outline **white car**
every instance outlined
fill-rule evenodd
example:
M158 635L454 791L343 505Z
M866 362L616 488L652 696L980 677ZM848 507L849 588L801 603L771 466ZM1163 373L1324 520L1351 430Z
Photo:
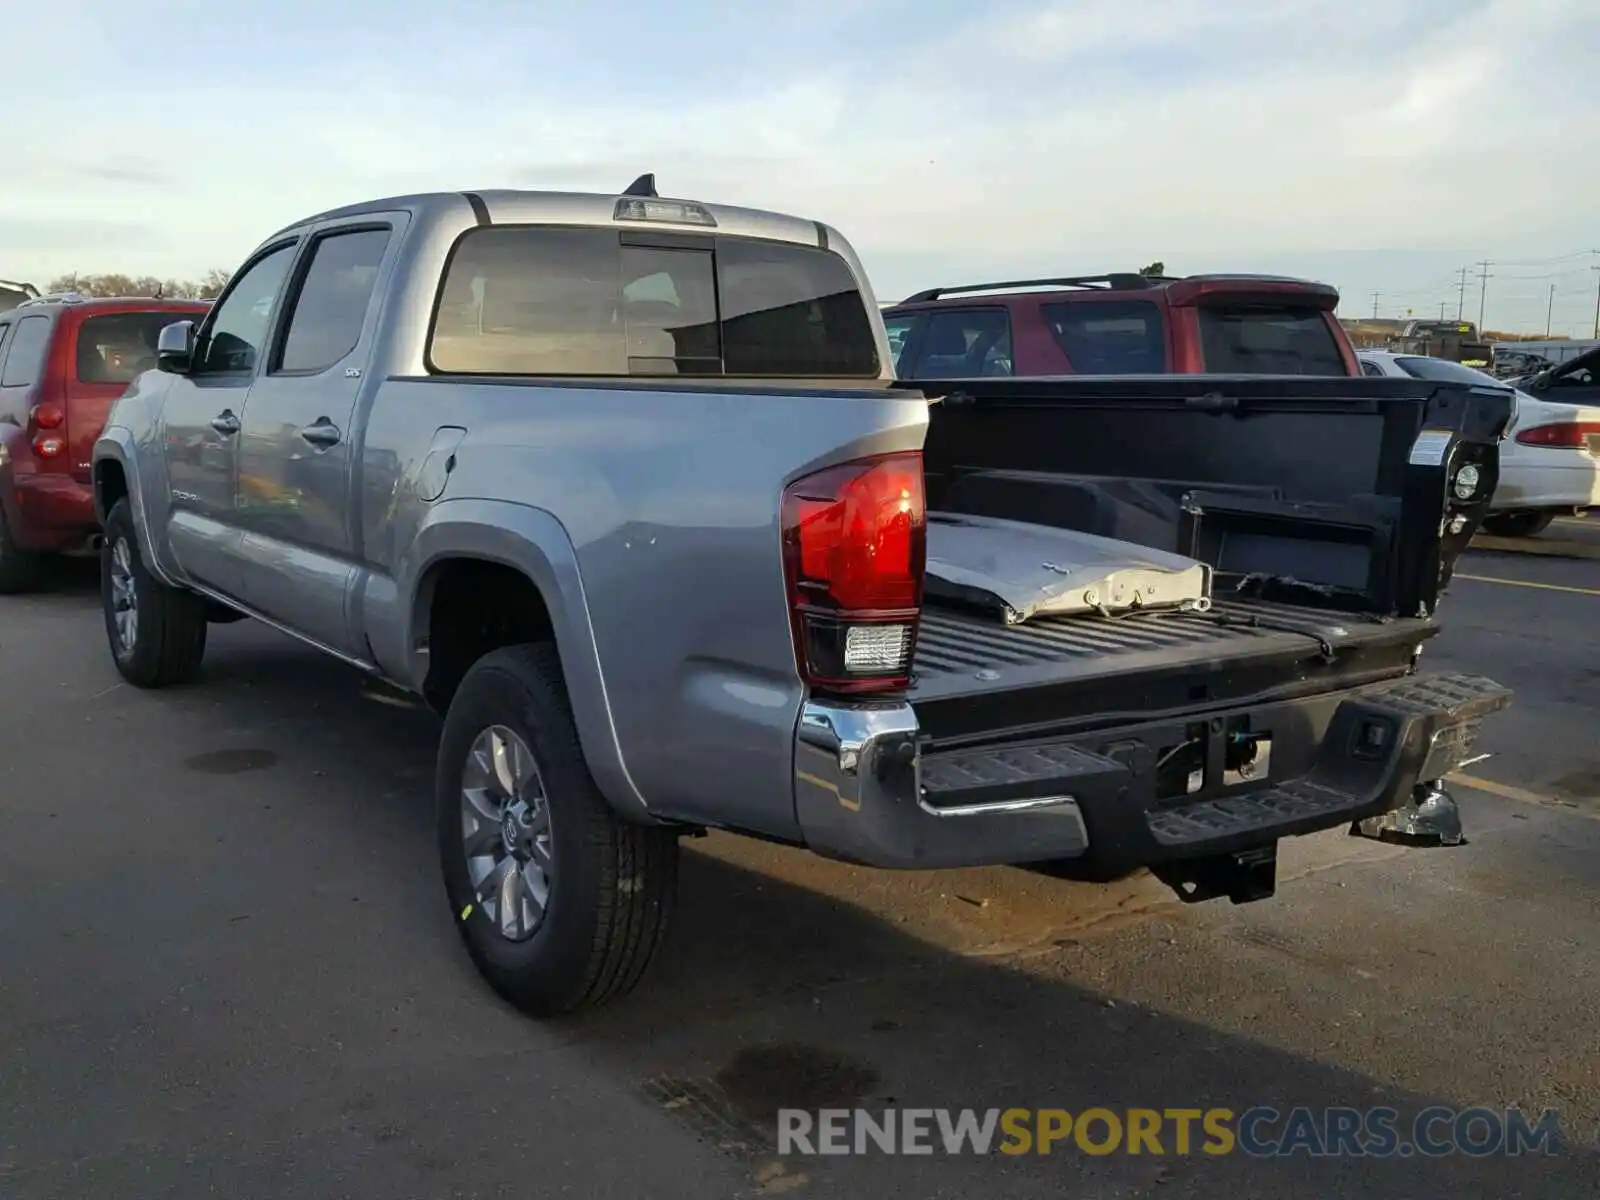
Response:
M1531 537L1543 531L1554 518L1600 504L1600 406L1555 402L1513 388L1514 408L1501 448L1499 480L1483 527L1486 532L1500 536ZM1509 385L1480 371L1440 358L1362 350L1357 352L1365 375L1416 378L1504 387Z

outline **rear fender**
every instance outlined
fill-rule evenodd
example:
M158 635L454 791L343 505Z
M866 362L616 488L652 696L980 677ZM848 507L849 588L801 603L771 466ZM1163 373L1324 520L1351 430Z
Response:
M430 668L426 646L431 601L430 568L448 558L467 557L505 565L521 572L538 588L548 609L571 707L586 762L603 794L623 816L648 816L648 807L626 765L613 719L609 697L574 548L564 526L547 510L503 501L465 498L440 502L432 507L399 571L398 595L410 598L404 606L404 638L401 656L411 686L419 692ZM369 634L375 643L385 639L393 654L393 630L386 639L379 614L369 610ZM380 661L389 657L375 644Z

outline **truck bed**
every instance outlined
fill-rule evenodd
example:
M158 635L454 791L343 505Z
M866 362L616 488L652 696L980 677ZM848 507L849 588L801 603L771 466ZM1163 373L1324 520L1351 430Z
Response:
M928 606L923 615L909 697L930 735L958 734L962 715L982 710L989 724L1029 724L1030 696L1050 701L1041 707L1065 717L1154 710L1186 704L1199 708L1299 684L1317 685L1319 675L1343 684L1404 673L1415 647L1439 629L1426 618L1379 620L1370 615L1320 611L1257 600L1221 600L1208 612L1144 612L1109 618L1076 616L1034 619L1019 625L1006 625L989 615L948 606ZM1082 699L1073 712L1062 710L1063 694ZM1011 712L1011 719L996 723L997 708Z

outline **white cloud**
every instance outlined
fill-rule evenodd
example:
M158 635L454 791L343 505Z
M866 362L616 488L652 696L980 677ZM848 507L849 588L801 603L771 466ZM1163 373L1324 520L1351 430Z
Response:
M750 38L752 17L740 17L736 50L708 41L707 85L699 88L588 84L581 58L556 71L521 29L485 37L482 21L422 29L435 67L421 72L385 45L332 80L278 91L262 69L232 80L186 81L181 71L105 99L58 93L59 117L41 131L0 131L15 177L0 199L0 263L8 274L103 269L189 274L236 258L279 225L320 208L397 191L506 186L613 189L652 169L664 191L801 212L842 228L895 296L953 269L1110 269L1135 256L1245 268L1366 248L1405 247L1529 259L1587 247L1600 181L1600 81L1591 68L1600 22L1591 0L1389 0L1233 0L1081 0L1076 3L966 6L967 23L953 28L930 9L896 8L892 34L867 43L839 7L826 38L798 60L827 66L798 73L782 46ZM31 246L5 231L44 221L138 223L117 257L97 238L81 257L63 256L58 236ZM102 28L71 7L40 43L97 47L89 66L116 55ZM1345 291L1420 289L1427 280L1382 277L1365 265ZM712 70L712 57L743 54L736 84Z

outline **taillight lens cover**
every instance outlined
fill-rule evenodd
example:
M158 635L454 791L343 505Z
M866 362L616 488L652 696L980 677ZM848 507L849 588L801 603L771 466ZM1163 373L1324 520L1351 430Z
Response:
M41 430L48 430L60 428L65 420L65 413L58 405L46 402L38 405L33 408L31 415L34 425Z
M45 459L53 459L58 457L65 451L66 445L64 438L51 436L37 438L33 444L36 455Z
M830 467L794 482L784 492L781 517L784 562L797 660L802 677L813 685L841 691L889 690L907 685L922 601L926 554L926 503L920 450L861 459Z
M1592 448L1600 443L1600 422L1566 421L1525 427L1517 432L1514 440L1520 444L1541 447L1570 448Z

